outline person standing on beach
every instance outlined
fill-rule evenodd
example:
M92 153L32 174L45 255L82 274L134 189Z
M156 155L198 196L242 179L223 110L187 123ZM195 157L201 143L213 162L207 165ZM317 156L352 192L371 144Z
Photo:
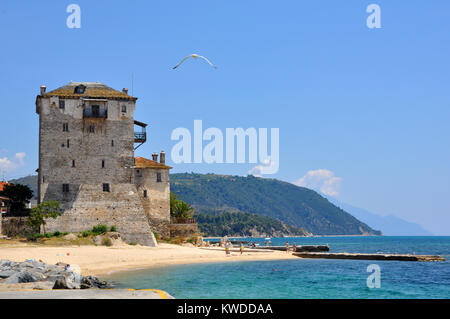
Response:
M242 256L244 248L243 243L242 242L240 245L240 253Z
M294 243L293 246L293 252L296 252L296 243Z
M230 253L229 248L229 244L228 240L225 244L225 251L227 257Z
M287 240L286 245L286 252L289 253L290 249L289 247L289 243Z

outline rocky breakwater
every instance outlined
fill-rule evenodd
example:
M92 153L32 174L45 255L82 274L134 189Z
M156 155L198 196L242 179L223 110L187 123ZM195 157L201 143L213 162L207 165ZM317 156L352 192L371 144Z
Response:
M107 282L99 280L96 276L83 276L78 272L67 264L61 263L54 265L48 264L41 261L28 260L24 262L16 262L8 260L0 260L0 291L3 287L3 290L26 288L31 289L77 289L100 288L109 288L110 286Z

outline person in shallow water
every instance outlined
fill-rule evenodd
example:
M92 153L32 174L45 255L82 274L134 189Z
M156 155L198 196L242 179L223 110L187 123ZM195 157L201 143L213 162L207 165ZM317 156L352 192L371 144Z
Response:
M289 253L290 248L289 247L289 243L287 240L286 245L286 252Z

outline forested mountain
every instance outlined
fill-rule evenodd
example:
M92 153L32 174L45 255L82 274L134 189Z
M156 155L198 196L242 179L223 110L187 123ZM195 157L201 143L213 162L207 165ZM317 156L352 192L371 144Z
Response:
M195 215L200 231L206 236L235 236L271 237L294 236L305 236L312 235L302 229L294 226L289 226L275 219L265 216L254 214L238 212L232 213L228 212L217 214L196 213Z
M183 200L194 206L199 213L213 214L227 212L247 212L277 219L288 225L299 227L315 235L381 235L379 231L374 230L343 210L329 202L328 200L312 190L274 179L262 178L251 176L246 177L210 174L180 173L182 174L171 174L171 190Z

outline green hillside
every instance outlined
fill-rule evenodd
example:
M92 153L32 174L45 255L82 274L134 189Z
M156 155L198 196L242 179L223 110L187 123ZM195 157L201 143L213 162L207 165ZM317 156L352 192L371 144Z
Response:
M238 237L236 236L271 237L294 236L306 236L311 235L302 229L294 226L289 226L275 219L265 216L254 214L238 212L231 213L229 212L224 212L219 214L214 214L196 213L195 217L198 223L199 229L204 235L209 237L226 236L224 235Z
M315 235L360 235L364 234L377 235L382 234L372 229L312 190L274 179L260 178L250 176L246 177L209 174L181 173L183 174L171 174L171 190L182 199L195 207L198 212L210 214L217 212L247 212L270 217L281 221L286 224L302 228Z

